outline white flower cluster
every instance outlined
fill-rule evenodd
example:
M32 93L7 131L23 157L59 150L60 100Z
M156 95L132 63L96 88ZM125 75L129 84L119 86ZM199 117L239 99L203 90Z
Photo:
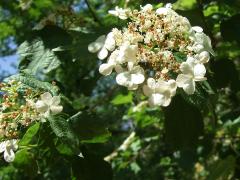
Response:
M15 152L18 148L19 134L19 126L27 127L36 121L42 120L40 121L44 122L47 117L52 114L54 115L59 113L64 109L60 104L60 96L53 96L47 92L41 95L40 99L36 100L32 98L32 94L27 92L25 98L26 104L17 104L17 99L19 96L14 90L12 93L14 95L9 94L4 96L4 102L1 103L0 108L1 106L0 115L0 136L1 140L3 140L0 144L0 153L4 153L4 157L5 161L9 162L13 162L15 158ZM10 93L12 89L3 88L7 85L1 84L3 90L8 90Z
M99 72L104 75L110 75L114 69L117 74L116 81L119 85L127 87L130 90L142 89L143 93L149 98L149 104L152 106L168 106L178 87L183 89L187 94L193 94L195 91L195 82L207 80L205 79L206 70L204 64L208 62L210 58L210 53L214 54L211 44L210 38L204 33L202 28L197 26L192 27L187 18L181 16L172 9L171 4L168 4L164 7L154 10L152 5L148 4L139 10L124 9L117 7L113 10L109 11L109 13L123 20L129 20L127 27L120 30L115 28L106 36L101 36L93 43L89 44L88 50L93 53L98 53L98 57L101 61L107 58L107 62L101 64L99 68Z

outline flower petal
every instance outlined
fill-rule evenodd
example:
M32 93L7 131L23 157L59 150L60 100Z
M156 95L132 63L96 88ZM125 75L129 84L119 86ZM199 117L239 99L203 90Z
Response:
M121 73L116 76L116 80L117 84L124 86L128 86L129 83L128 83L130 80L131 76L129 72L125 72Z
M179 74L177 77L176 82L178 87L184 88L182 87L186 86L187 83L188 85L189 81L192 81L192 77L188 75L183 74Z
M59 105L61 101L61 100L60 96L53 96L52 100L52 104L50 105Z
M162 80L163 79L158 79L156 86L156 92L163 93L164 93L164 92L169 90L169 86L166 81Z
M103 47L105 39L105 37L107 36L103 35L99 37L96 41L89 44L88 47L88 51L92 53L96 53L97 52Z
M162 106L166 107L169 106L170 102L171 104L171 96L166 96L164 97L164 101L162 105Z
M131 74L131 82L134 84L140 84L144 82L145 78L145 76L144 75L139 73L140 74Z
M149 102L150 106L160 106L164 104L164 96L161 94L152 94L149 99Z
M192 28L194 31L200 33L198 32L203 32L203 31L202 27L198 26L193 26Z
M107 49L103 47L99 52L98 54L98 58L101 60L105 59L108 55L108 50Z
M152 89L152 90L156 88L156 83L155 79L151 78L148 78L147 82L147 86L151 89Z
M118 74L124 72L124 67L123 69L121 65L116 65L115 68L115 70Z
M17 145L18 141L19 140L14 140L13 145L14 146L12 146L14 151L16 151L18 148L18 143Z
M132 84L128 86L128 90L137 90L138 89L138 85L136 84Z
M114 67L114 65L106 63L102 64L101 64L99 68L99 72L102 74L106 76L111 74Z
M0 143L0 153L4 152L6 147L6 141L4 141Z
M172 79L167 82L167 83L169 87L169 90L171 94L171 96L174 96L176 94L177 84L175 80Z
M51 106L50 109L51 111L54 115L59 113L62 112L63 108L63 106Z
M144 85L143 88L143 92L145 96L150 96L153 92L154 91L150 88L148 87L150 86Z
M92 53L96 53L97 52L102 48L103 44L101 43L93 42L89 44L88 47L88 51Z
M156 11L157 14L160 15L165 15L169 12L169 8L161 7L162 8L158 8Z
M209 61L210 57L209 53L206 51L201 52L197 57L198 57L198 62L201 63L207 63Z
M144 12L151 11L153 8L154 7L150 4L146 4L145 6L141 7L142 11Z
M116 50L112 52L110 56L109 55L108 63L113 64L117 64L117 58L119 54L119 50Z
M107 36L106 40L104 45L106 48L107 49L110 51L113 51L115 48L116 44L113 33L114 32L110 32Z
M44 112L48 111L49 106L47 104L40 100L38 100L35 104L35 106L36 110L40 113L46 113Z
M6 162L13 162L15 158L15 154L13 150L11 149L6 149L4 153L4 158Z
M186 84L185 85L183 88L183 89L186 93L190 95L193 94L194 94L195 90L195 83L192 79L192 81L190 81Z
M40 96L40 97L43 102L48 105L50 105L52 102L52 95L48 92L45 93Z
M193 74L193 68L192 64L191 64L187 62L183 62L182 64L181 62L180 69L183 74L193 75L191 74Z
M206 71L206 69L204 65L202 64L198 64L194 66L194 80L199 81L205 80L204 75L205 77Z

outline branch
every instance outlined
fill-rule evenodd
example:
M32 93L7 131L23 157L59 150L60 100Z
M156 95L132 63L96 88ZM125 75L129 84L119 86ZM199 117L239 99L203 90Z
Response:
M133 141L135 137L136 133L133 131L124 141L119 147L119 148L114 151L109 155L104 158L105 161L109 162L117 156L118 156L119 152L127 150Z

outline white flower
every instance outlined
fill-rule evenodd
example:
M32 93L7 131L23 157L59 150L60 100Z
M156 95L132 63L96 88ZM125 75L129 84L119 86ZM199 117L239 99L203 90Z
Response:
M165 106L165 107L169 105L171 101L171 99L176 93L177 86L175 80L172 79L168 81L164 81L160 79L157 81L156 82L153 78L149 78L147 81L147 85L144 85L143 87L143 91L145 95L149 97L149 104L152 106Z
M99 37L98 37L96 41L93 42L88 45L88 51L92 53L95 53L99 51L104 45L105 39L106 41L106 37L107 36L103 35Z
M211 43L211 39L205 34L204 33L202 28L198 26L194 26L193 28L192 26L192 29L194 32L195 33L189 32L193 34L189 37L194 40L195 44L193 46L193 50L197 53L199 53L203 51L207 51L211 53L213 55L215 55L214 51L213 51Z
M108 55L108 51L113 51L115 48L116 43L115 41L113 32L110 32L107 36L107 37L104 35L100 36L96 41L89 44L88 48L89 52L94 53L98 52L98 58L102 60L106 58Z
M114 34L115 33L111 32L107 35L104 45L104 46L107 50L112 51L115 49L116 44Z
M127 42L125 43L120 47L119 54L117 58L117 61L121 64L127 62L131 62L135 63L137 60L137 55L136 57L138 50L138 46L136 45L131 45L129 44L131 43Z
M208 52L207 51L203 51L199 54L195 55L196 63L204 64L209 62L210 56Z
M157 14L162 15L166 15L170 13L174 13L173 9L172 11L172 7L171 3L169 3L165 5L165 7L158 8L156 11Z
M35 105L36 110L45 117L48 117L52 112L52 114L56 114L60 113L63 109L64 108L60 105L60 97L58 96L52 96L48 91L40 96L40 100L37 101Z
M148 42L149 44L154 37L154 34L151 32L147 32L144 39L144 42L148 44Z
M153 7L151 4L146 4L145 6L141 7L141 8L143 12L152 11Z
M184 91L188 94L193 94L195 91L195 81L203 81L207 79L203 76L205 76L206 72L205 66L202 64L197 64L194 62L194 58L189 57L186 62L184 62L180 65L180 69L182 73L183 74L179 74L176 80L177 84L177 86L183 88Z
M151 20L146 20L144 24L144 29L147 29L151 27L152 25L152 24Z
M118 63L117 61L118 53L119 55L119 50L115 50L110 56L107 63L104 63L100 65L99 70L100 73L106 76L111 74L114 67L116 67Z
M18 145L17 144L18 140L14 139L10 140L7 140L0 143L0 153L3 153L4 151L4 157L5 161L9 162L13 162L15 158L15 155L14 150L15 152L18 148Z
M123 20L124 20L128 19L128 15L130 11L130 9L126 9L120 8L117 6L116 5L115 10L109 10L108 13L112 15L116 16Z
M128 44L137 44L138 42L142 42L143 40L143 36L139 34L134 33L127 31L125 33L124 31L123 37L123 41Z
M135 66L131 63L128 63L128 71L124 71L117 75L116 80L117 84L127 87L128 87L129 90L136 90L138 87L138 85L143 83L145 79L144 73L144 69L139 66Z

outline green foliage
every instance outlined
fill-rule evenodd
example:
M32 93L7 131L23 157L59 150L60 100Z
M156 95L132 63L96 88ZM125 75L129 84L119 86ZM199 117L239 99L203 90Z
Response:
M196 107L192 106L184 101L180 96L176 96L170 106L165 109L165 121L166 139L168 143L172 144L175 148L180 149L190 148L197 145L199 136L203 133L203 120L202 116L200 112Z
M22 84L23 88L28 88L39 89L43 91L48 91L52 93L53 95L58 94L56 93L60 90L57 87L47 82L39 81L41 80L36 79L36 77L32 75L27 71L16 75L11 76L4 81L8 81L11 80L20 81Z
M111 102L113 105L120 105L125 104L132 103L132 93L128 93L127 95L123 95L121 94L115 97Z
M102 143L106 141L110 136L110 134L109 132L99 117L96 116L96 115L85 112L80 112L76 114L68 119L68 121L73 130L82 143Z
M34 140L32 139L35 139L37 134L40 127L40 123L37 123L35 124L28 129L24 135L19 143L20 146L27 146L28 144L32 144L30 143Z
M44 45L42 41L38 39L37 39L32 42L25 42L19 46L18 53L24 60L22 60L21 65L22 67L23 61L28 62L29 62L27 67L23 68L25 69L29 69L35 74L37 73L39 69L43 69L45 74L57 68L60 64L60 63L59 59L55 56L53 51L49 50L44 48Z
M235 167L235 162L236 162L234 157L233 156L229 156L222 160L219 160L213 164L212 163L212 167L210 167L210 174L208 178L207 178L208 180L219 179L229 179L231 177Z
M233 16L228 19L223 21L221 24L220 29L221 27L221 33L224 39L224 40L229 41L238 41L236 42L240 43L240 39L239 35L240 31L240 14L237 14Z

